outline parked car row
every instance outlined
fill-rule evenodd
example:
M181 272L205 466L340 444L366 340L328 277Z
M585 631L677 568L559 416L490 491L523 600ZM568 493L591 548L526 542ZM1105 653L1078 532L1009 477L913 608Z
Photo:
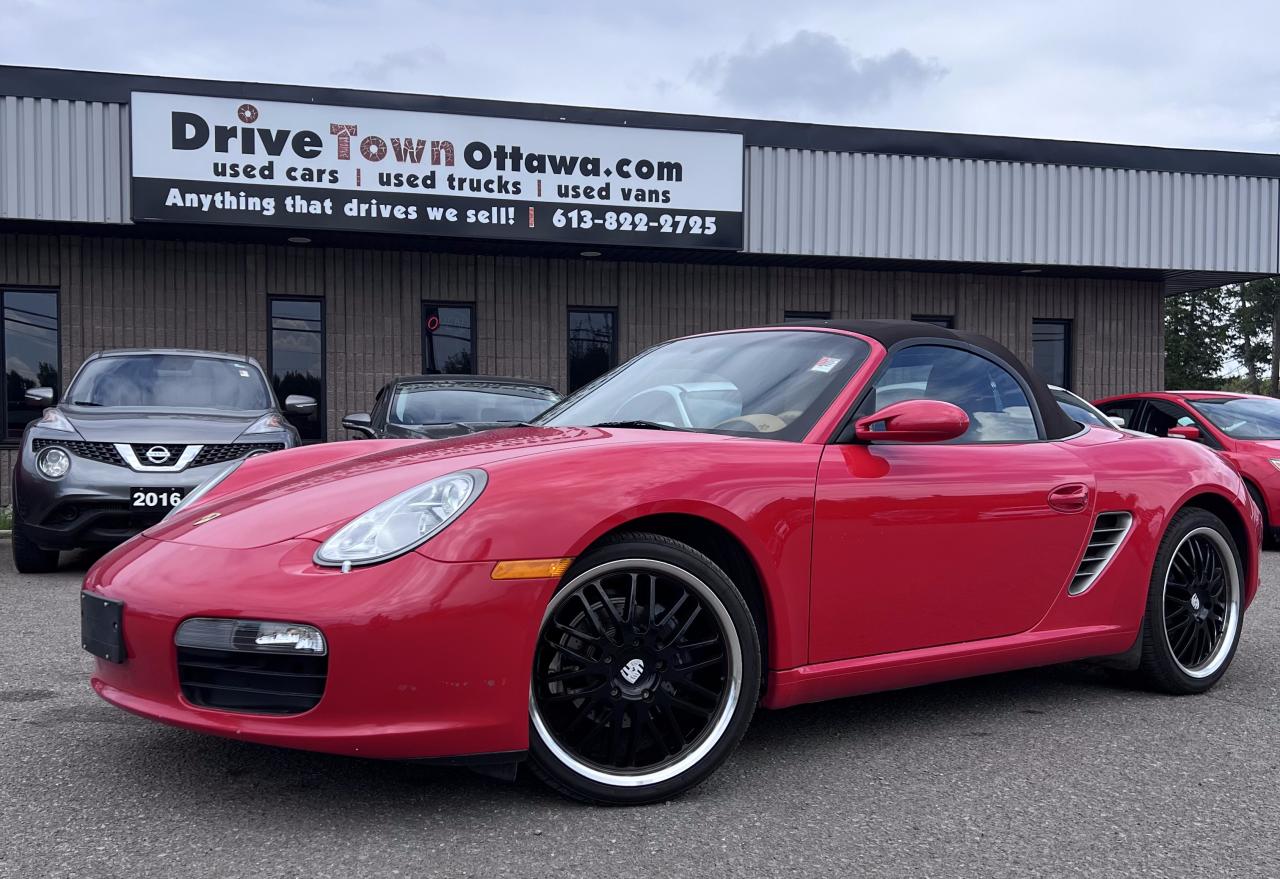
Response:
M20 573L41 573L56 569L60 551L117 544L161 520L232 461L301 445L297 430L282 416L314 414L319 403L311 396L289 395L281 406L257 360L237 354L173 349L130 349L91 354L75 374L61 400L55 401L53 388L33 388L26 392L28 403L49 407L27 427L13 474L13 559ZM352 414L342 424L361 436L385 438L440 438L532 419L561 398L551 387L519 379L439 375L398 378L379 390L372 414Z
M14 521L13 555L17 569L28 574L55 569L60 551L118 543L158 521L230 460L299 446L298 433L281 415L315 413L316 399L291 394L281 407L256 359L233 354L172 349L102 351L87 358L56 407L53 388L32 388L26 395L30 404L51 406L28 430L13 477ZM1113 396L1096 406L1062 387L1049 385L1050 393L1069 418L1082 424L1199 441L1221 453L1241 473L1265 520L1268 535L1280 520L1280 400L1239 394L1183 392ZM356 438L445 438L531 421L562 398L546 383L507 377L439 374L395 377L377 392L371 412L348 414L341 423ZM730 384L705 381L695 388L679 384L650 390L642 402L647 419L679 427L684 406L733 406ZM925 383L899 380L880 391L885 404L920 396Z

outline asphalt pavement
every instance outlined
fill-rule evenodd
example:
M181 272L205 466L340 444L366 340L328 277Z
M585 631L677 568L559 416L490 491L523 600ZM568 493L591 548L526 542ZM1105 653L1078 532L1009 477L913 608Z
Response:
M1280 553L1265 555L1262 593L1245 620L1242 646L1225 680L1206 697L1173 698L1129 690L1091 667L1054 667L758 714L738 754L709 782L674 802L644 808L602 809L569 803L525 777L510 785L467 772L302 753L201 736L134 718L98 700L87 684L92 661L79 647L77 596L87 558L73 558L57 575L24 577L13 572L7 543L0 547L0 877L450 877L905 876L1023 877L1028 876L1280 876Z

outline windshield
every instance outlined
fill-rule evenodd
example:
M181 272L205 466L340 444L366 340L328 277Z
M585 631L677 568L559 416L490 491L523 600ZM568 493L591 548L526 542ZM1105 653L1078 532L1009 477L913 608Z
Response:
M1059 405L1070 418L1079 423L1092 426L1100 426L1116 430L1116 425L1107 418L1103 413L1081 398L1065 390L1057 388L1052 388L1051 393Z
M398 426L419 426L453 423L523 422L538 416L559 398L552 391L542 389L496 385L482 385L465 387L442 387L437 383L399 385L391 402L387 420Z
M822 331L772 330L721 334L677 340L651 349L584 388L549 412L540 422L551 426L587 426L610 422L645 421L680 429L753 435L800 441L870 352L867 343L846 335Z
M1280 439L1280 400L1260 397L1236 398L1193 399L1188 401L1193 408L1229 437L1237 439L1271 440Z
M140 354L123 356L109 356L90 361L78 373L64 399L73 405L112 407L154 407L172 409L212 409L242 411L260 411L274 408L272 398L261 371L249 362L181 354Z

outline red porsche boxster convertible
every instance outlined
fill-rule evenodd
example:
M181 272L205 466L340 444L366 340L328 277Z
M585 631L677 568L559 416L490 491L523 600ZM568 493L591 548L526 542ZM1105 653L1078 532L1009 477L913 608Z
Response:
M671 797L704 779L729 757L756 710L1037 665L1100 657L1155 689L1179 695L1206 691L1226 672L1257 585L1261 518L1238 474L1199 443L1141 437L1070 421L1047 390L1009 351L985 338L911 322L825 322L699 335L655 346L548 411L536 423L439 441L394 440L318 445L241 461L191 494L166 520L107 555L88 572L81 598L83 645L98 657L91 685L105 700L132 712L181 727L256 742L350 755L470 762L512 775L521 760L561 792L597 803L640 803Z

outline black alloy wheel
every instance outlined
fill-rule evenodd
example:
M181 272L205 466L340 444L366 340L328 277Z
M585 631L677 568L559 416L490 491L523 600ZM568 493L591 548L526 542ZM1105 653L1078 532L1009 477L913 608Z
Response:
M577 565L548 607L535 652L530 706L533 765L553 786L575 797L601 803L640 803L674 795L706 777L736 745L753 711L759 683L759 650L751 614L733 584L709 559L687 546L659 535L631 534L604 546Z
M1203 531L1188 535L1179 545L1174 555L1166 580L1164 603L1165 630L1173 656L1180 666L1190 672L1204 668L1218 652L1228 627L1228 618L1235 601L1227 572L1227 563L1213 533Z
M1242 588L1243 570L1239 551L1229 530L1215 514L1202 509L1190 508L1181 511L1171 520L1156 557L1141 636L1143 640L1139 671L1142 678L1153 688L1176 694L1198 693L1209 689L1226 671L1238 646L1243 616Z

